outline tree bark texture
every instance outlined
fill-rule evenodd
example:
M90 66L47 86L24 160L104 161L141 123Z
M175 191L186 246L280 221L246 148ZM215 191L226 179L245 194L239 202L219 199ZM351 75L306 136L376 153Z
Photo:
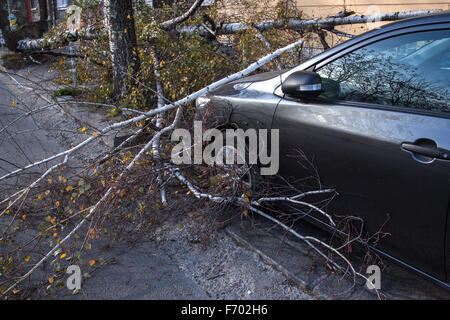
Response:
M48 31L48 15L47 0L39 0L39 12L40 16L39 20L44 28L45 28L45 31Z
M104 3L106 11L106 17L108 24L109 43L111 52L113 80L114 95L117 99L127 94L127 81L131 81L130 75L135 76L139 70L140 64L136 50L136 38L135 25L133 13L133 5L132 0L106 0Z

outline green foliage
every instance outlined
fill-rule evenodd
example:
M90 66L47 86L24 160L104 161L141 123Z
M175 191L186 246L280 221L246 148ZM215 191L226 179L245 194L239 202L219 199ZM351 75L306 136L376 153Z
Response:
M81 90L77 88L73 87L65 87L55 91L51 96L54 99L61 96L70 96L74 97L80 94Z
M141 64L140 72L134 73L130 70L125 77L129 87L129 93L120 101L112 101L112 78L108 36L103 24L103 9L98 1L91 2L79 1L78 5L83 7L82 20L88 22L90 27L95 27L100 36L96 40L81 41L80 53L87 58L77 60L77 76L80 83L89 84L89 99L97 102L114 103L124 107L146 110L155 108L157 103L155 69L155 58L152 53L156 52L159 63L158 68L166 102L175 101L231 73L238 71L267 53L295 39L291 34L291 38L267 31L266 37L273 43L273 48L266 48L255 35L256 30L233 36L221 40L232 46L236 52L236 56L227 56L198 34L187 35L162 30L159 24L185 12L190 5L186 2L179 2L173 6L165 6L160 9L152 9L141 3L135 9L136 34L138 42L137 51ZM53 67L60 73L59 82L65 84L71 84L71 69L68 59L62 58ZM189 25L201 25L202 16L206 15L217 21L222 18L215 7L203 8L201 14L197 14L183 23ZM250 17L254 22L266 18L252 1L248 3ZM292 6L280 6L276 16L298 15L293 13ZM51 30L48 37L58 37L60 26ZM275 64L268 64L267 69L273 68ZM292 59L287 55L281 59L287 60ZM285 0L281 3L290 2Z
M21 69L24 64L24 62L26 58L23 54L17 53L9 53L2 55L2 61L4 66L8 69L16 70Z
M8 69L13 70L19 70L29 66L35 64L30 58L30 56L19 52L14 52L10 53L3 54L1 58L3 66ZM39 61L41 63L47 62L53 58L48 56L37 54L33 56L33 60Z

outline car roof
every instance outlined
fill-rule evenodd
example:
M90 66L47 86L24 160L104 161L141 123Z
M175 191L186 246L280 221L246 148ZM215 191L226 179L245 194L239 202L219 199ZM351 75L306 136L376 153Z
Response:
M388 28L396 29L406 27L416 26L424 24L441 23L450 22L450 11L441 11L443 12L438 12L427 14L429 15L422 16L403 19L386 25L382 26L382 29L390 29Z

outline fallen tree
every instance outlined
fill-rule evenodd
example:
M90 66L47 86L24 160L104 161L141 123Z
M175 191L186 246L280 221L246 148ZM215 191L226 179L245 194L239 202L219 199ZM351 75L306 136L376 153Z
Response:
M123 116L111 124L101 127L90 126L80 118L80 128L74 131L84 139L59 152L19 165L12 163L0 177L3 197L0 201L0 218L5 220L0 241L4 245L0 254L3 273L0 282L0 295L10 298L18 288L23 290L28 280L50 260L51 269L48 279L61 279L68 263L81 263L81 252L90 250L92 241L104 233L105 221L113 220L121 231L130 223L130 230L141 230L150 225L156 211L171 209L177 201L195 210L201 207L209 209L208 214L217 214L230 207L243 217L258 215L269 220L308 245L322 257L332 270L350 276L355 282L366 277L351 264L345 253L346 247L357 241L367 245L374 238L362 236L363 223L356 218L347 217L358 222L357 234L336 247L315 237L300 234L291 227L292 219L276 209L272 204L282 202L299 205L302 215L317 214L333 225L339 225L333 215L324 210L324 202L316 203L308 200L310 195L321 195L330 201L337 191L320 185L310 190L298 190L285 180L283 187L291 195L273 194L273 186L262 182L259 191L250 190L242 178L252 169L245 165L237 167L211 166L204 164L176 165L171 161L170 152L173 143L169 137L176 128L191 130L196 111L192 104L196 98L231 81L239 79L262 68L271 69L288 67L298 63L309 37L316 35L318 28L308 28L318 21L325 31L343 22L369 21L366 16L346 17L347 13L328 19L291 23L287 34L273 36L270 30L285 29L275 21L257 24L235 33L236 29L248 24L215 25L213 18L198 17L195 13L202 1L196 1L194 5L180 12L167 12L179 18L158 20L144 13L135 15L137 40L135 48L140 60L140 70L113 66L111 52L111 38L106 31L85 38L77 34L70 36L81 41L77 72L84 75L85 95L75 100L52 100L37 91L38 95L48 103L44 106L30 105L0 129L7 134L19 120L53 108L58 108L66 115L71 115L71 105L76 104L108 108L110 117ZM113 147L94 152L89 148L111 133L119 134L128 133L122 141ZM114 71L130 86L122 98L115 95L113 76ZM218 48L224 41L217 36L225 32L234 33L229 45L234 53L231 57ZM179 25L191 18L208 32L206 36L198 37L199 26L185 33ZM49 33L48 38L63 44L67 37L63 24L60 29ZM9 241L26 233L21 230L26 223L34 232L31 237L17 243ZM69 80L65 57L55 63L55 69ZM35 42L22 42L31 52L44 44L37 39ZM104 22L103 16L99 15L90 30L100 30ZM415 12L402 15L385 15L384 20L425 13ZM35 90L45 90L44 84L34 81ZM123 208L131 208L137 215L131 215ZM44 279L45 287L52 288L54 280L48 284ZM299 31L306 32L299 41ZM40 246L38 253L31 249Z
M367 23L379 21L394 21L426 15L436 12L435 10L419 10L417 11L398 12L375 15L360 15L341 17L340 16L321 19L309 19L301 20L297 19L277 20L270 20L248 24L239 22L220 24L215 31L216 35L223 35L243 33L250 29L254 28L262 32L272 29L289 29L299 31L308 31L320 29L331 30L337 26ZM180 28L179 32L191 34L191 33L198 32L201 34L207 34L208 30L201 25L199 26L188 26Z
M130 126L144 120L156 119L172 110L176 111L172 118L171 123L163 127L157 125L151 138L146 141L145 145L140 147L127 164L123 163L117 167L116 175L111 182L106 185L99 198L90 204L86 204L80 212L70 215L75 218L84 212L80 221L73 225L43 257L39 260L24 274L13 280L11 285L0 294L6 295L23 281L27 279L47 260L57 252L89 221L96 215L102 215L100 208L113 205L114 196L127 184L127 175L132 175L134 169L139 166L149 174L160 174L161 169L175 178L183 185L198 199L204 199L225 206L231 204L235 204L270 220L276 223L298 238L304 241L336 268L345 274L350 273L354 278L359 277L366 279L364 275L356 271L348 259L338 250L316 238L302 235L278 220L264 212L262 204L267 202L286 201L304 205L321 214L329 220L331 224L335 224L332 217L316 206L299 200L308 194L335 193L333 189L318 190L297 194L291 197L269 197L249 198L246 190L238 190L243 193L241 197L232 189L230 193L224 192L213 193L203 190L194 184L181 167L174 166L167 158L155 157L155 152L149 153L152 148L158 150L162 143L161 138L167 135L179 125L186 105L201 95L231 81L239 79L249 74L284 53L303 43L302 39L260 59L243 70L216 82L171 104L161 105L157 108L109 126L102 129L80 143L62 152L10 172L0 177L0 182L13 178L43 164L50 163L54 160L59 160L25 187L5 198L0 203L3 207L0 216L4 215L21 208L23 204L41 184L58 175L60 170L67 166L70 160L76 153L80 153L88 145L99 139L108 132ZM114 159L118 153L124 152L124 145L137 138L141 130L137 131L109 153L97 156L103 158L101 162L94 162L93 167L96 172L101 172L104 159ZM147 187L151 190L155 188L159 189L162 199L166 198L164 186L158 178L154 184ZM329 250L345 263L345 266L339 263L325 252ZM141 164L152 158L157 159L159 164L150 162L150 166ZM59 105L73 103L70 101L56 103ZM55 104L50 104L44 107L49 108Z
M353 36L339 31L334 28L338 26L367 23L382 21L394 21L426 15L437 12L434 10L419 10L412 11L388 13L376 15L364 15L338 16L321 19L311 19L301 20L297 19L277 20L269 20L248 24L239 22L231 23L214 23L214 28L208 27L205 23L195 26L185 26L177 28L178 33L191 35L198 34L204 37L238 34L244 33L250 30L255 29L261 32L273 29L301 31L307 32L319 30L326 30L347 37ZM68 42L61 42L57 43L53 38L48 39L43 38L39 39L24 39L17 41L17 51L31 51L52 48L56 44L60 45ZM200 6L203 1L198 0L194 4L184 15L161 23L160 26L161 30L169 31L176 28L177 25L188 19ZM80 39L84 39L89 40L99 36L89 27L87 30L66 32L59 38L68 41L74 41Z

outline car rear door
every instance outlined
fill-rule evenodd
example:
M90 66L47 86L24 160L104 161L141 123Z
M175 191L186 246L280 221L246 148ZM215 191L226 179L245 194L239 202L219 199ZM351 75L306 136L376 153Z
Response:
M379 249L440 280L445 281L445 241L446 225L450 195L450 162L446 151L450 149L450 108L449 104L450 72L450 29L446 28L431 27L427 32L405 32L394 36L387 34L371 40L349 52L316 66L315 70L321 75L323 83L323 93L318 99L300 100L284 96L277 108L272 127L280 129L280 166L282 175L303 178L307 173L294 155L299 148L316 166L324 187L336 187L340 196L328 207L328 212L339 215L355 215L364 218L367 233L374 234L380 230L391 234L379 241Z

